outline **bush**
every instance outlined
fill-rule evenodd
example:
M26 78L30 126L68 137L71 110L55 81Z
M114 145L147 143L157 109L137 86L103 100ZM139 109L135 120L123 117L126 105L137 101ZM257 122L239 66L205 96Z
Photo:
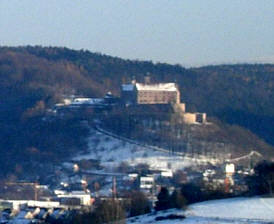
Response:
M156 211L165 210L171 208L170 197L168 189L164 187L162 187L160 192L159 193L157 197L158 201L156 201L155 211L156 209Z
M189 204L202 201L204 200L204 195L199 186L192 184L183 184L181 190L181 194L184 195L184 196L188 203Z
M269 195L273 196L274 182L274 162L263 161L257 165L254 169L254 173L255 172L253 176L249 177L248 182L249 187L251 192L254 194L271 194Z
M130 216L135 216L145 214L150 212L151 211L150 206L149 200L147 198L142 192L134 191L130 196L131 201L130 210Z
M187 202L186 198L182 195L181 191L175 190L174 191L171 196L170 198L171 208L176 208L180 209L186 207L187 203Z
M159 216L155 218L155 221L170 220L180 219L184 219L187 218L183 215L169 214L171 215L165 216Z

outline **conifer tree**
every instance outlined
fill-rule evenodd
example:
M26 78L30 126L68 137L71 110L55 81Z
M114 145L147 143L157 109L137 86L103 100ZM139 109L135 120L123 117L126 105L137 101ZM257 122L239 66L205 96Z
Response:
M170 208L170 197L168 189L166 187L162 187L160 192L159 193L157 197L158 201L156 201L155 211L156 209L156 211L165 210Z

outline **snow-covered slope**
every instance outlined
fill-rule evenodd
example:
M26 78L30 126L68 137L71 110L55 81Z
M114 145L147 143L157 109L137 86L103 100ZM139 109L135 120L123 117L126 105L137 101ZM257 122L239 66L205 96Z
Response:
M246 219L257 219L272 220L274 223L274 198L263 198L259 197L257 198L237 198L231 199L217 200L200 203L195 204L190 207L188 212L191 214L193 212L196 216L209 217L233 218Z
M155 214L150 214L136 217L128 219L126 223L139 224L151 224L155 223L168 224L191 223L206 223L219 224L236 223L240 224L247 223L245 224L254 223L274 223L274 198L265 198L258 197L254 198L238 198L218 200L208 201L191 205L186 211L170 210L162 212ZM167 216L171 214L175 214L184 215L187 217L184 219L156 221L156 217L163 216Z
M131 165L135 165L141 163L147 163L151 169L169 169L174 170L181 169L185 167L195 165L193 164L198 164L210 162L211 158L193 158L185 156L179 155L170 154L167 150L154 147L150 146L145 146L133 141L128 141L117 136L112 135L105 133L92 129L90 131L90 136L88 140L89 144L88 150L80 155L79 155L72 159L76 161L83 159L97 159L101 161L101 165L108 167L114 167L118 165L122 162L127 162Z

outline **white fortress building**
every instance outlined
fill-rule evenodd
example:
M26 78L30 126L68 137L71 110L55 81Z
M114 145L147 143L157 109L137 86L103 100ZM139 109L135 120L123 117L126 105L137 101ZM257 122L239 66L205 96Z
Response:
M169 83L149 84L137 83L134 83L130 84L123 84L122 87L122 99L123 99L125 103L136 104L161 104L180 103L180 92L175 83Z
M138 83L134 81L129 84L122 84L121 89L121 99L125 105L141 105L164 104L169 104L173 105L176 111L181 113L182 117L184 123L192 124L199 123L206 123L206 113L190 113L186 112L185 108L185 104L180 102L180 92L177 84L172 82L170 83L162 83L150 84L149 82L143 83Z

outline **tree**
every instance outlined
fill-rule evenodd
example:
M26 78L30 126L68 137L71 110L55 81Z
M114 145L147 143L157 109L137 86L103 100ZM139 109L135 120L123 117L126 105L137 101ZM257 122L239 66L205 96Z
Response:
M188 184L184 184L181 189L181 193L183 194L186 199L188 203L193 203L203 201L204 197L204 195L199 186L198 186L194 184L190 183Z
M257 194L269 194L272 196L273 196L274 184L274 162L263 161L257 165L254 169L255 174L251 178L249 182L249 186L253 192L254 192Z
M151 211L150 206L149 200L147 198L144 193L137 191L135 191L131 193L130 197L131 201L130 210L130 216L135 216L145 214L150 212Z
M118 173L119 172L126 173L130 171L130 169L131 169L129 164L127 163L129 162L122 161L117 168Z
M172 181L173 179L174 184L178 186L180 186L182 184L187 182L187 176L185 172L181 170L177 170L174 175Z
M145 163L140 163L136 165L135 168L136 172L141 175L145 175L149 174L149 165Z
M101 202L95 210L93 220L94 218L94 223L100 224L101 223L107 223L120 224L125 223L125 219L126 215L125 216L125 211L119 202L115 200L108 200L110 201L105 201Z
M118 224L125 224L125 211L121 205L121 203L115 200L110 200L106 201L102 201L100 202L99 203L93 211L92 210L82 210L78 211L73 214L72 215L71 222L67 222L67 223L80 224L94 224L92 223L101 224L105 223Z
M182 195L181 191L175 189L172 194L170 198L171 207L174 208L179 208L177 209L184 208L186 206L187 202L187 201L183 195Z
M157 211L169 209L171 205L170 202L170 197L168 189L166 187L162 187L160 192L159 193L157 197L158 201L156 201L156 203L155 210Z

